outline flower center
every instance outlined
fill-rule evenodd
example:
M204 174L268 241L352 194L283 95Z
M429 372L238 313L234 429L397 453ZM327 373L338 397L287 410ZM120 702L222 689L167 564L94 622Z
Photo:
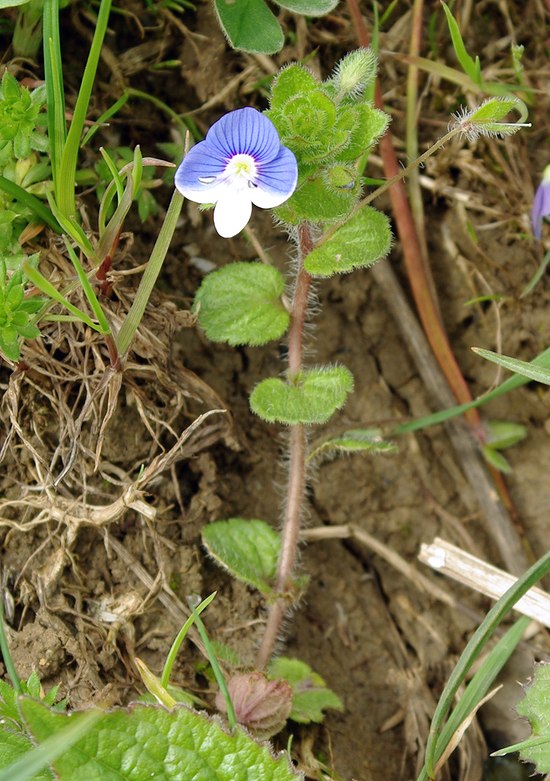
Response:
M227 165L224 173L230 180L234 184L243 186L253 183L257 175L258 169L255 160L251 155L245 154L237 154L231 158Z

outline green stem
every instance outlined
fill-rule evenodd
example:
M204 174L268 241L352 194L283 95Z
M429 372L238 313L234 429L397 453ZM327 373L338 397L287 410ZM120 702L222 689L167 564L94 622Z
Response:
M226 683L215 653L202 620L190 599L189 602L197 629L204 645L207 656L218 685L226 704L227 712L227 717L230 729L233 730L237 723L236 715Z
M3 661L15 691L19 694L23 691L22 690L19 677L12 659L5 630L5 622L3 600L3 594L0 593L0 649Z
M135 333L140 324L148 302L166 256L183 204L183 197L178 191L174 191L167 213L148 263L141 280L133 303L124 321L116 338L119 355L124 356L129 348Z

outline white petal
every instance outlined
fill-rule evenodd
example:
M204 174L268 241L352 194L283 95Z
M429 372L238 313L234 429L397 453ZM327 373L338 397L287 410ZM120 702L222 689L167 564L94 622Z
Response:
M277 207L289 199L291 193L283 193L264 190L259 186L257 187L249 188L248 194L253 204L256 206L264 209Z
M179 192L187 199L197 203L215 203L225 195L227 195L228 187L226 181L219 184L209 185L205 185L197 187L185 186L184 187L178 186Z
M219 235L225 238L230 238L238 234L246 225L250 219L252 208L249 190L244 190L236 191L233 189L218 200L214 212L214 225Z

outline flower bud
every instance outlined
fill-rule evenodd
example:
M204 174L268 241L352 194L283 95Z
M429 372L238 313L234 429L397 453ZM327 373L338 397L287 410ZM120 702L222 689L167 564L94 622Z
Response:
M362 48L354 51L345 56L336 66L333 81L337 89L337 93L340 98L348 96L354 98L360 96L371 81L375 78L377 63L375 54L370 48Z
M238 722L249 729L256 736L263 739L273 736L283 728L290 714L292 707L292 690L290 684L283 680L269 680L261 671L234 675L228 682L228 689ZM226 703L220 691L216 697L216 705L220 711L226 712Z

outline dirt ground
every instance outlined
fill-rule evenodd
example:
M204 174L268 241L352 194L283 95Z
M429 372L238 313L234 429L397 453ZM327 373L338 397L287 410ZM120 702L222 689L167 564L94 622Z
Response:
M194 204L187 204L138 341L121 376L108 372L105 352L88 333L71 342L58 326L24 349L25 371L1 367L2 413L6 436L1 484L2 583L8 592L9 641L21 677L37 668L46 689L58 681L73 708L99 701L127 702L144 689L132 661L138 655L157 674L183 619L187 595L219 592L204 618L211 637L229 644L251 665L266 614L257 592L233 580L208 559L200 543L201 527L214 520L238 515L279 524L285 480L284 432L253 417L246 398L259 379L282 372L280 346L246 349L210 344L187 314L205 269L257 255L245 238L222 240ZM303 599L286 625L280 649L311 664L345 703L344 713L329 712L322 726L292 727L295 757L311 777L320 778L320 760L337 779L414 779L438 694L489 601L434 574L416 560L420 545L440 536L501 567L504 563L444 426L397 438L397 454L339 459L322 464L308 491L308 528L355 524L415 568L407 575L354 538L313 542L303 547L300 568L311 578ZM474 398L496 383L496 368L470 352L473 345L529 360L549 345L550 286L546 274L528 297L519 297L542 260L545 248L530 237L529 211L534 189L549 158L549 66L544 29L550 10L541 0L455 3L455 15L473 14L464 30L466 45L495 79L511 80L509 44L524 43L524 80L534 91L529 130L507 140L453 141L422 169L427 245L441 310L452 347ZM282 64L311 55L308 65L325 77L340 56L358 45L345 4L323 19L308 21L283 13L289 43L279 56L263 58L230 51L206 2L180 16L166 8L126 0L112 18L91 113L96 117L129 86L151 93L179 113L190 112L202 133L225 111L244 105L266 106L258 83ZM308 337L308 361L344 363L355 376L355 392L323 433L391 424L436 411L432 390L424 384L401 329L372 273L367 270L317 284L319 310ZM528 556L538 557L547 550L550 486L544 466L550 461L549 390L532 383L481 408L483 417L525 424L527 439L505 452L513 471L505 477L517 515L515 520ZM401 56L408 51L411 3L399 1L380 34L380 80L398 151L402 155L407 68ZM476 781L491 750L515 740L521 728L508 699L475 722L443 777ZM160 108L132 99L100 137L105 146L141 144L144 154L159 156L157 143L175 140L174 127ZM161 215L142 226L135 216L127 222L113 270L115 315L132 300L138 273L128 273L147 261ZM444 133L450 113L466 100L456 85L420 73L419 136L421 151ZM78 3L63 12L63 44L69 97L77 90L83 51L93 30L87 8ZM255 213L251 226L281 271L289 270L289 244L267 215ZM197 668L202 656L189 643L175 666L174 682L209 699L209 683ZM430 2L425 9L423 55L431 57L427 30L434 13L438 61L457 67L441 10ZM517 665L527 677L532 658L543 658L549 647L539 633L526 644ZM421 587L413 573L420 572L471 611L450 608ZM397 239L388 260L410 301L410 288ZM59 273L64 270L57 241L42 235L38 241ZM198 424L183 444L177 437L204 412L220 410ZM83 195L83 211L94 225L96 207L92 195ZM487 294L499 294L499 304L466 302ZM505 686L507 698L520 695L514 674ZM161 206L169 202L168 186L155 191ZM383 176L376 152L368 175ZM139 469L154 464L147 481L140 482ZM167 60L180 60L176 68L154 67ZM364 3L364 16L371 25L372 11ZM376 204L391 214L389 199Z

